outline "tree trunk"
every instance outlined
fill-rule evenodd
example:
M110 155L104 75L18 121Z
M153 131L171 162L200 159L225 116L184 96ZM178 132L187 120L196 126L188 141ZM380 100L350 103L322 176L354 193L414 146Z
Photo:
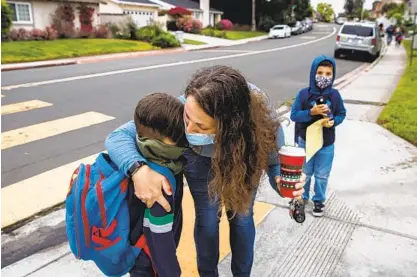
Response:
M256 0L252 0L252 31L256 31L256 13L255 8L256 4Z

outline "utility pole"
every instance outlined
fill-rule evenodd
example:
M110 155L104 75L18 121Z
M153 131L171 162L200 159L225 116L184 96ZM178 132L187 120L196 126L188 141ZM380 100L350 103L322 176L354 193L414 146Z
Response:
M256 0L252 0L252 31L256 31L256 9L255 11L256 5Z

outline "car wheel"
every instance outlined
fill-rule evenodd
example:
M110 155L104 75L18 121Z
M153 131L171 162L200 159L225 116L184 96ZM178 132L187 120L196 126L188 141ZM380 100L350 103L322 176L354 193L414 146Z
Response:
M335 51L334 53L334 57L338 59L342 58L341 57L341 55L339 51Z
M366 58L367 62L373 63L371 62L373 62L377 59L378 55L377 54L375 55L370 54L367 56L367 60Z

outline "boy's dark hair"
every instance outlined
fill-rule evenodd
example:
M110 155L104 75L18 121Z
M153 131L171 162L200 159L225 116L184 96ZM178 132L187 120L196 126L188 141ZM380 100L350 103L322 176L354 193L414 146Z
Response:
M138 135L140 129L146 128L152 130L155 135L156 132L156 139L159 139L163 137L168 137L179 146L185 147L187 145L187 141L185 137L185 126L183 117L184 113L184 106L178 98L164 93L154 93L145 97L139 101L136 107L134 115L134 121Z
M321 62L320 61L319 66L329 67L333 67L333 65L330 61L326 60Z

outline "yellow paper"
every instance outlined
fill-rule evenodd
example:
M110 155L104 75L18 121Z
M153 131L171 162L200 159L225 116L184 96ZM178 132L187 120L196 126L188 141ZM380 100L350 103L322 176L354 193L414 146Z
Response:
M326 119L322 119L315 122L308 127L306 133L306 162L307 162L322 148L323 144L323 129L322 122Z

